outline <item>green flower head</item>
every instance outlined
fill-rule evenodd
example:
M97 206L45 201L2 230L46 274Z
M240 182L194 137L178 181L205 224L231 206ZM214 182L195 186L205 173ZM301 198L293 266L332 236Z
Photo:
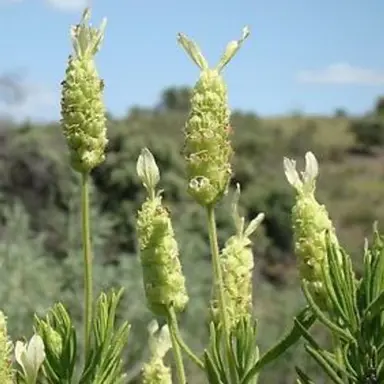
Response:
M71 28L71 35L74 52L69 58L65 79L62 83L61 111L62 115L61 124L70 154L71 163L74 170L85 174L105 160L105 149L108 142L106 135L106 126L105 107L103 103L102 96L104 86L97 73L94 62L94 57L100 48L103 38L106 23L105 19L99 29L94 28L87 25L90 17L90 12L88 8L84 13L80 24Z
M137 225L141 264L143 273L144 287L149 308L157 315L162 316L166 316L171 305L177 311L182 311L185 307L188 301L185 285L185 279L182 273L181 266L179 259L179 251L168 209L162 205L162 199L160 193L155 194L155 187L160 177L157 166L153 157L148 149L144 149L141 154L138 161L137 168L138 174L143 184L147 189L149 196L143 204L138 214Z
M236 228L236 234L230 237L227 241L224 248L221 253L221 263L223 271L223 277L224 289L226 297L226 308L231 327L235 327L241 319L250 317L252 313L252 286L254 263L254 256L252 250L252 242L250 237L260 225L265 216L262 212L245 227L245 219L239 215L238 209L238 205L240 194L240 186L237 184L237 189L232 207L233 209L233 218ZM213 302L213 316L215 319L216 305L216 299Z
M194 88L191 103L191 110L184 131L185 135L184 154L187 165L187 171L189 183L188 190L198 203L205 205L213 204L226 192L232 172L231 167L231 160L233 152L229 138L231 132L230 121L230 110L228 105L227 88L221 73L223 69L236 53L250 32L245 28L241 39L229 43L218 65L214 69L209 68L206 60L197 45L182 34L178 34L178 40L190 57L201 70L200 77Z
M296 161L284 158L284 164L285 174L289 183L296 189L296 202L292 210L292 219L294 235L294 242L295 252L298 259L299 267L301 278L307 281L311 284L313 294L318 300L318 304L324 304L323 267L326 262L326 239L325 235L328 230L331 240L336 245L338 245L336 233L325 206L318 203L315 197L316 181L318 174L318 163L313 153L307 152L305 156L305 171L301 173L301 178L296 169Z

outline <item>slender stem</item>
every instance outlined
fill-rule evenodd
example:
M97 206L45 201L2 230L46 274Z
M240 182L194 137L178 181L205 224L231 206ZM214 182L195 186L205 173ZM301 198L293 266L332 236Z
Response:
M189 347L184 341L181 336L179 329L178 330L178 327L174 329L174 335L180 347L199 368L203 370L205 369L204 364L199 358Z
M176 368L177 375L179 384L186 384L186 379L183 361L181 350L178 342L176 334L178 333L178 327L176 315L173 307L169 307L168 312L167 321L170 332L172 344L172 349L174 357Z
M92 311L93 295L92 288L93 284L92 269L92 261L91 246L90 231L89 208L89 173L83 173L82 176L81 192L82 198L81 197L82 213L82 235L83 245L84 267L84 329L85 351L85 358L87 358L89 349L90 336L92 321Z
M218 295L219 311L222 323L225 340L225 353L226 363L233 383L238 381L236 369L234 363L234 359L231 347L231 340L230 325L227 311L226 310L226 304L224 288L222 268L220 262L220 257L217 237L217 233L215 216L214 205L207 206L208 226L211 250L213 270L213 279L214 293Z
M223 280L222 269L220 263L219 254L219 250L217 238L217 234L215 216L214 206L211 205L207 207L208 223L208 227L210 243L212 257L213 273L213 278L214 292L218 295L217 300L218 298L219 309L223 326L224 334L229 343L230 336L229 325L229 321L226 309Z

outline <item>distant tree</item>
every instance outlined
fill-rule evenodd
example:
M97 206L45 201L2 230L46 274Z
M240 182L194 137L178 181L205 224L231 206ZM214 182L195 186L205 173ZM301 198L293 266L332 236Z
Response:
M107 111L105 117L106 115L107 120L113 122L111 121L115 121L114 120L113 114L109 111Z
M347 117L347 111L343 108L336 108L334 114L335 117Z
M161 95L161 99L158 108L161 110L188 112L190 105L191 89L185 85L181 87L171 87L164 90Z
M369 153L375 148L384 146L384 121L377 116L373 116L365 118L356 119L351 122L349 128L352 133L355 137L355 142L358 147L365 152Z
M300 119L303 118L304 113L300 108L296 108L292 110L290 114L292 118L296 119Z
M21 75L16 73L4 73L0 75L0 103L5 103L3 104L9 105L20 104L24 102L26 98L28 93L26 89Z
M141 119L139 118L145 117L152 116L154 112L155 111L151 108L138 106L139 105L132 105L128 110L126 114L126 119Z
M376 115L383 117L384 117L384 96L382 96L377 99L375 107L375 111Z
M316 135L318 131L318 126L315 120L309 119L311 120L306 120L301 123L298 128L291 136L288 140L288 148L290 152L294 155L303 156L309 148L314 148L316 140Z

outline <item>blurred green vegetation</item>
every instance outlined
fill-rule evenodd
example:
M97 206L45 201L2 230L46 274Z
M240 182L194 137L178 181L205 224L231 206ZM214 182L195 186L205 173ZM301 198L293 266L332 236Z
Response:
M242 189L241 206L249 220L262 211L267 215L263 227L254 238L255 270L255 313L260 321L259 343L263 351L274 343L291 324L293 315L303 303L297 279L290 224L290 212L293 202L293 193L285 179L282 164L284 156L297 158L302 166L305 151L312 150L321 164L317 198L328 207L342 243L354 259L356 266L360 265L364 236L369 234L374 220L382 221L384 217L384 203L382 197L384 186L384 99L380 99L366 116L351 118L342 110L337 110L333 117L301 116L262 119L254 114L234 111L232 116L233 142L235 150L233 186L240 181ZM145 305L135 239L135 214L145 195L136 175L136 161L142 147L149 147L159 164L164 198L172 213L191 299L188 309L180 320L185 337L196 350L202 350L207 331L205 322L211 282L209 249L204 212L187 196L183 159L180 153L182 145L182 128L188 112L190 89L183 87L166 89L162 94L159 103L152 109L132 108L123 119L109 116L109 146L106 162L93 172L92 199L92 227L95 269L95 287L97 291L113 286L124 286L126 290L120 316L128 319L133 327L127 353L127 369L132 383L137 380L143 359L147 356L147 325L151 316ZM78 177L69 169L67 153L58 123L39 125L28 122L19 125L3 120L0 136L0 306L9 317L9 326L13 337L30 336L33 313L43 314L56 301L63 301L78 322L82 318L82 263L80 234ZM296 362L313 376L320 373L298 345L262 374L261 383L294 383L294 367ZM220 205L218 212L219 241L221 246L234 231L229 214L230 192ZM203 378L193 365L187 365L193 384L203 382ZM326 343L328 335L320 335Z

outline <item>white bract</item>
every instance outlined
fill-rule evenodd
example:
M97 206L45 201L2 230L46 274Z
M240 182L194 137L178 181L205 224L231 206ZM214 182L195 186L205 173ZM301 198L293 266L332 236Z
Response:
M34 384L36 383L39 370L45 359L45 351L44 344L42 339L39 335L35 334L28 343L24 343L20 341L17 341L15 347L15 357L17 362L22 368L24 372L26 381L29 384Z

